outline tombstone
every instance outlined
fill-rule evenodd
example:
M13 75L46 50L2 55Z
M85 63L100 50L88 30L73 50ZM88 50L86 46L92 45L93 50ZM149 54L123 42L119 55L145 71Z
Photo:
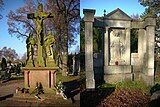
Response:
M104 77L105 81L109 82L110 83L122 81L126 79L131 80L132 80L131 66L130 59L131 61L130 52L130 24L131 18L119 9L116 10L104 16L105 25L109 25L105 27L107 29L105 29L106 31L104 35L105 40L104 41L104 72L105 76ZM120 75L115 75L118 74Z
M155 20L155 16L151 15L147 15L143 21L137 21L133 20L125 13L120 9L118 7L117 9L101 17L94 16L94 14L95 10L88 9L84 9L85 33L85 42L86 46L85 50L86 70L86 80L91 78L87 75L89 74L93 74L98 71L93 72L93 68L95 68L96 67L95 63L93 67L93 51L92 47L93 43L92 42L93 22L95 27L100 27L104 29L103 46L103 57L101 57L103 61L103 63L98 65L104 69L104 78L105 82L110 83L114 83L122 81L130 81L135 80L137 76L138 77L143 78L144 82L148 85L152 85L154 82L154 43L155 31L154 31L156 23ZM131 42L130 37L131 39L130 31L132 29L139 29L138 36L138 53L131 53L131 49L130 48ZM91 75L92 79L96 77L95 75ZM137 74L137 69L140 73L141 74ZM95 59L94 63L95 61L101 59ZM87 86L88 82L86 85Z
M76 55L76 52L72 59L73 61L73 75L78 75L80 71L80 61L78 55Z
M47 18L52 18L51 13L43 12L43 5L39 3L38 6L38 12L36 13L32 13L27 15L28 19L32 19L35 23L36 27L36 34L35 36L37 40L37 42L36 41L32 39L28 39L27 44L29 48L27 48L28 58L26 65L26 67L23 67L24 75L24 84L25 88L30 88L31 90L35 89L36 85L37 82L42 84L41 85L43 86L44 90L44 92L48 92L49 89L50 91L52 87L53 89L56 83L56 72L57 72L59 68L56 65L54 60L53 59L53 52L52 47L55 43L54 37L51 32L52 31L49 31L47 36L44 39L43 26L43 20ZM36 51L34 47L35 43L38 46L37 54L37 58L36 55L33 53ZM31 40L32 40L37 43L30 42L32 41Z

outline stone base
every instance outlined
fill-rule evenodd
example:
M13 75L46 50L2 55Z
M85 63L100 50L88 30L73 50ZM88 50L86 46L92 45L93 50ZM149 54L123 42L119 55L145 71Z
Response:
M133 74L132 73L128 73L124 74L125 73L121 74L123 73L119 74L112 74L104 75L104 79L106 83L115 83L125 81L132 81L133 79Z
M24 84L25 88L35 89L36 85L37 82L42 84L42 87L45 89L50 88L54 88L54 86L56 83L56 72L58 69L58 67L25 67L23 68L24 74Z
M133 65L132 69L133 67L133 72L141 72L142 70L142 65Z
M47 67L57 67L57 65L56 65L54 60L50 60L49 62L48 60Z
M146 86L153 86L154 84L154 76L148 76L144 74L142 74L142 78Z
M93 79L86 79L86 89L95 89L95 80Z
M130 65L121 65L119 66L113 65L111 66L104 66L104 74L111 74L124 73L131 73L132 69L132 66Z
M124 65L125 65L126 61L125 63L125 60L119 59L118 61L116 60L112 60L110 61L110 65L121 65L119 66Z
M26 66L27 67L34 67L35 66L33 61L32 60L28 60Z
M134 82L136 80L142 80L142 77L143 73L141 72L134 72L133 74L134 78Z

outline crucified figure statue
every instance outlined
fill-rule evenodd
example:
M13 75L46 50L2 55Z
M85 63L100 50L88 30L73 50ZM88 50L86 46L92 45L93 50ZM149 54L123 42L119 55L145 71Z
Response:
M36 37L38 42L37 46L38 44L38 53L37 51L38 55L37 60L37 64L38 68L40 66L45 66L43 56L42 49L43 51L42 47L43 49L44 40L43 25L43 20L47 18L52 18L51 13L47 12L43 12L43 5L40 3L38 3L38 12L36 13L32 13L27 15L28 19L32 19L34 22L36 26Z

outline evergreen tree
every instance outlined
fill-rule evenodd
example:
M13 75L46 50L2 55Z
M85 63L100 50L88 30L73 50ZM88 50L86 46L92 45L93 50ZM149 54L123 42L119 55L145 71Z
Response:
M2 70L5 70L7 66L7 63L5 58L3 57L1 62L1 66Z

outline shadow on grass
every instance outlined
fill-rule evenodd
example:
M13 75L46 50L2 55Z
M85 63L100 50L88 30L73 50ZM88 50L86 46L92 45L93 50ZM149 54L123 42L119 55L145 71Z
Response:
M150 93L151 95L155 92L160 90L160 84L156 84L150 89Z
M5 100L8 98L14 97L13 96L13 94L11 94L4 96L0 96L0 101Z
M160 92L159 94L160 88L160 84L156 84L150 89L150 93L154 99L155 100L151 100L149 104L149 107L159 107L160 105L160 94L159 96ZM153 96L153 94L154 94L154 95Z
M67 97L67 98L71 98L73 104L74 102L75 104L75 98L73 97L80 93L80 82L77 78L77 80L73 80L68 82L63 82L63 86L64 85L67 87L65 91L66 92L64 92Z
M106 88L100 88L93 91L88 91L86 90L81 93L81 97L80 100L81 98L81 103L80 103L82 107L94 107L98 106L101 102L102 101L113 92L115 91L115 87L108 87Z
M158 99L153 100L149 103L149 107L160 107L160 97L158 97Z

